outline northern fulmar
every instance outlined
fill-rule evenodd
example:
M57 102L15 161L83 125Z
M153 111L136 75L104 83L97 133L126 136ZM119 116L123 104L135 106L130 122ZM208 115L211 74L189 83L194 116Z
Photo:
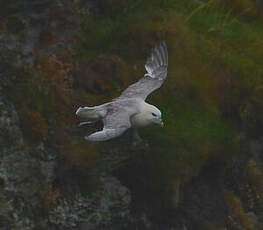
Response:
M104 126L102 130L85 137L86 140L91 141L104 141L115 138L123 134L127 129L132 128L136 140L141 140L137 132L137 128L149 125L150 124L155 123L163 126L162 115L160 110L155 106L145 102L146 97L155 90L161 87L167 76L168 70L168 53L166 44L163 42L156 46L151 55L147 60L145 67L147 73L141 79L124 90L120 96L107 103L98 106L90 107L79 107L76 112L77 116L88 120L92 122L102 120ZM89 123L88 121L83 123Z

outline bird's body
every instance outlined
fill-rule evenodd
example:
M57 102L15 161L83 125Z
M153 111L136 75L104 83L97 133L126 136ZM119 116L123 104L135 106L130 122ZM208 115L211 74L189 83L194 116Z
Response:
M105 141L122 135L127 129L132 127L135 130L140 127L146 126L152 123L163 125L161 114L160 110L154 106L145 102L146 97L153 91L161 86L167 76L168 60L168 52L165 43L161 43L158 47L157 46L148 60L145 66L147 72L144 77L137 82L128 87L121 95L110 102L98 106L90 107L81 107L76 111L76 115L87 120L92 121L102 120L104 124L103 130L94 133L84 138L90 141Z

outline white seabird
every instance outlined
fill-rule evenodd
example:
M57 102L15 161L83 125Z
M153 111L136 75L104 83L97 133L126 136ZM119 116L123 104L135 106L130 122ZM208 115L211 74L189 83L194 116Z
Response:
M125 90L122 93L119 97L114 99L110 102L98 106L90 107L79 107L75 114L79 117L87 119L92 122L102 120L104 125L102 130L85 137L86 140L91 141L105 141L120 136L129 128L133 128L135 137L136 139L140 139L137 132L137 128L149 125L149 124L156 123L163 126L162 115L160 110L153 105L147 103L145 100L150 93L161 87L167 76L168 70L168 51L165 42L163 42L155 48L146 63L145 68L147 72L140 80L130 86ZM89 123L88 121L83 123Z

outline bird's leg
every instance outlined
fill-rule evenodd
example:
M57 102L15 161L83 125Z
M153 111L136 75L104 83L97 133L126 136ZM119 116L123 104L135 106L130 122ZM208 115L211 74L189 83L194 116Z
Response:
M137 145L143 142L142 138L140 137L138 132L136 128L132 128L132 133L133 145Z
M141 150L141 148L145 150L146 149L150 146L149 145L147 142L143 141L144 140L140 137L138 132L136 128L132 128L132 140L133 138L132 143L133 147L136 147L136 149L140 148Z

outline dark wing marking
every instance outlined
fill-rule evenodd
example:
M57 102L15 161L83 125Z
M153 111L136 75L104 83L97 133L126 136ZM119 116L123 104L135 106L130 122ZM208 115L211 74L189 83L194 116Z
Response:
M87 140L90 141L105 141L119 136L123 134L127 129L131 127L130 119L130 115L128 111L121 107L116 105L109 108L108 112L106 116L103 120L104 126L103 130L94 133L84 138Z
M159 88L160 88L167 76L168 70L168 54L167 47L164 41L160 45L155 48L151 55L148 59L145 66L147 73L137 82L129 86L121 95L118 99L127 98L140 98L144 100L145 100L150 93Z

